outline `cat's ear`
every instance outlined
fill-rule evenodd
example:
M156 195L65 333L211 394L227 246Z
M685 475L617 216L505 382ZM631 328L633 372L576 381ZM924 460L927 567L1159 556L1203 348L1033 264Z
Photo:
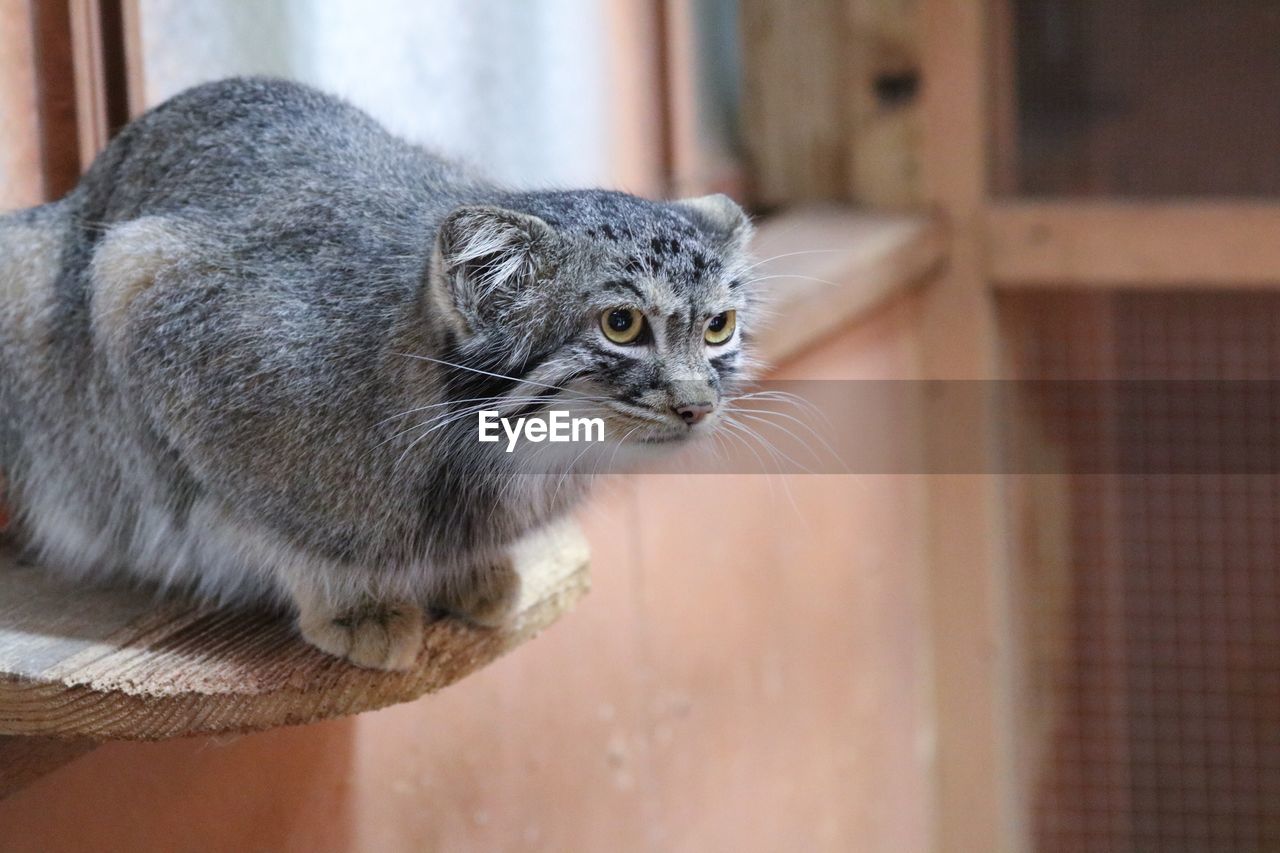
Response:
M433 295L439 302L438 307L457 314L467 332L475 332L497 319L517 304L528 301L522 297L551 256L557 238L552 228L539 217L493 206L463 206L452 211L441 224L437 237L433 262Z
M753 233L753 228L746 212L726 194L717 193L709 195L677 201L677 205L692 216L697 224L714 237L722 248L732 251L741 251L745 249Z

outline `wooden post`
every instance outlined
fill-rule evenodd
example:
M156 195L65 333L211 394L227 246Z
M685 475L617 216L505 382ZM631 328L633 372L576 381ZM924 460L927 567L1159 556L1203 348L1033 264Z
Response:
M1021 851L1028 847L1023 785L1015 755L1017 697L1021 690L1001 479L996 473L996 425L988 421L976 435L956 429L941 415L951 401L931 397L926 403L929 459L974 458L986 460L990 474L934 475L930 488L933 646L936 698L937 770L935 846L939 851ZM923 0L924 124L923 166L927 196L950 219L952 240L948 270L926 294L924 335L926 376L935 379L991 380L999 376L996 306L983 266L982 219L987 200L988 131L987 3L983 0Z
M43 194L44 201L59 198L71 189L99 151L130 116L129 72L127 66L126 33L129 26L136 26L136 15L126 17L127 0L70 0L66 2L31 2L29 6Z
M74 186L81 172L81 143L74 73L70 6L66 3L31 2L29 7L34 59L34 71L43 200L52 200L62 196Z

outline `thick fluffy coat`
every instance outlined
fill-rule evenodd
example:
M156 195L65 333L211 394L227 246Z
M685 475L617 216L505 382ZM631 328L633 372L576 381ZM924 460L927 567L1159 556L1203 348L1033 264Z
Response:
M740 334L727 346L707 347L703 331L709 317L749 312L743 250L749 227L740 211L723 197L660 204L606 191L513 193L391 136L361 111L305 86L243 78L193 89L134 121L108 146L73 193L57 203L0 218L0 459L24 539L50 567L82 576L122 573L228 600L274 601L296 607L305 637L323 648L370 666L406 666L416 653L423 606L446 607L487 623L500 619L516 588L503 554L514 540L567 510L582 492L582 477L552 477L475 440L475 401L531 412L553 404L606 413L615 438L658 442L695 432L671 412L727 396L745 363ZM653 330L642 346L620 347L601 336L598 318L613 305L637 306Z

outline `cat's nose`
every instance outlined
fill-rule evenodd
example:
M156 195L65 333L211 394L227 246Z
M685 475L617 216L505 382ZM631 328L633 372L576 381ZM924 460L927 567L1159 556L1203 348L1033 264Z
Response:
M709 402L699 402L672 407L674 411L687 425L692 426L704 419L714 408L714 404Z

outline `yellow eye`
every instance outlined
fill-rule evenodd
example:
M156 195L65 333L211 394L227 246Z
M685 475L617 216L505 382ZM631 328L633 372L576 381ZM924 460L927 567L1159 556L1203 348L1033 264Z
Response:
M728 342L733 336L736 325L736 311L729 310L711 318L707 325L704 335L705 341L711 345L721 345Z
M600 323L602 331L609 340L617 344L625 345L637 342L645 328L645 319L643 313L635 308L619 307L606 310L601 314Z

